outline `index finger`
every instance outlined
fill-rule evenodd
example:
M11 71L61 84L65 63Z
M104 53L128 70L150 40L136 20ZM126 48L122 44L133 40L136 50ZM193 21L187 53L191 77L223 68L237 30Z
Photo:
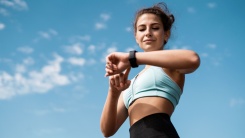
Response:
M129 73L131 69L131 67L130 67L128 68L127 68L124 74L124 82L126 82L128 78Z

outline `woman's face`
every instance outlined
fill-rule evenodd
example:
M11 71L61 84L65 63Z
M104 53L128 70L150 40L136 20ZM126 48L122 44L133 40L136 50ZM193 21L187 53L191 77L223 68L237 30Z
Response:
M165 40L169 39L168 38L169 33L164 34L164 30L163 25L159 17L153 14L147 13L145 13L139 17L136 26L136 30L135 34L136 42L138 43L142 50L147 51L163 50L164 41Z

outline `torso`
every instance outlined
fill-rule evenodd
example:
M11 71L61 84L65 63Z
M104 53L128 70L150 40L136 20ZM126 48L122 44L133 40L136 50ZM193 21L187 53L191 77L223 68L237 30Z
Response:
M158 113L166 113L170 116L171 116L174 110L174 108L170 101L164 98L160 97L143 97L136 100L129 106L128 111L129 116L130 120L130 125L132 125L139 120L144 117L151 114ZM185 78L184 75L172 70L164 69L164 70L169 77L177 83L182 90L183 90L184 82ZM140 75L140 74L144 72L144 70L138 75L139 77Z

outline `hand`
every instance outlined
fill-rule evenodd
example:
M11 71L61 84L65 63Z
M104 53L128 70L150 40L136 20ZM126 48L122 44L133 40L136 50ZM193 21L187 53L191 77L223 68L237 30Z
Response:
M128 58L129 58L129 54L128 53L114 52L110 54L106 57L106 72L105 76L109 76L121 73L122 72L131 66L130 65Z
M114 92L115 90L120 92L123 91L129 87L131 82L132 81L128 80L128 76L131 68L127 68L125 72L124 73L120 73L115 75L110 76L110 87Z

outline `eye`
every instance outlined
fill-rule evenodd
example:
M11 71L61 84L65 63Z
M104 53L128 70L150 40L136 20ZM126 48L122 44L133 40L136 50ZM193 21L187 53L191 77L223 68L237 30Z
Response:
M145 28L139 28L139 29L137 30L141 32L145 30Z
M159 30L159 27L152 27L153 30Z

